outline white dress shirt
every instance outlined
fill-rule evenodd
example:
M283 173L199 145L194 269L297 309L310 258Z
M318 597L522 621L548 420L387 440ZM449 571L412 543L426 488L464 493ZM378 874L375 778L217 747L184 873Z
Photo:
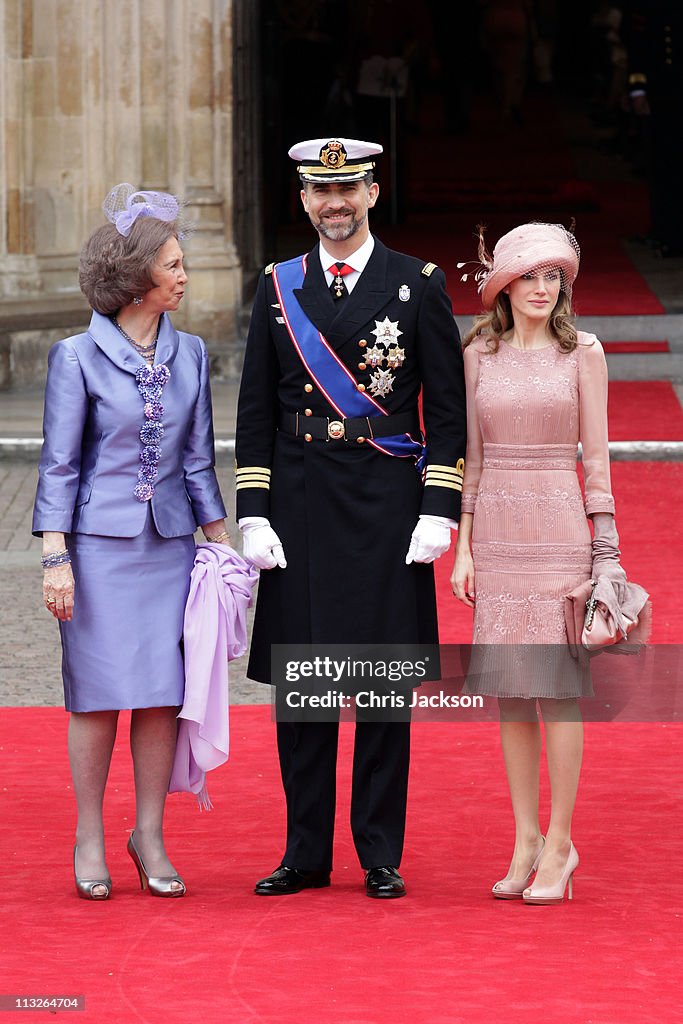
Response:
M349 294L353 291L354 287L371 256L375 244L373 235L369 234L367 239L354 253L342 260L336 258L329 254L321 241L319 245L319 254L322 266L328 286L332 284L336 274L328 269L334 263L344 263L353 268L352 272L345 275L343 280Z

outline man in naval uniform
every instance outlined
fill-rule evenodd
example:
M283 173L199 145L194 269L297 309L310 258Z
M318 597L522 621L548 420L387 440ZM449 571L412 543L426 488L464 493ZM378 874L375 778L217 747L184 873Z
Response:
M447 551L459 516L466 436L465 395L461 349L443 272L432 264L388 249L369 231L368 216L380 193L372 174L381 146L349 139L317 139L291 148L302 184L301 201L320 240L307 255L266 268L260 277L249 332L239 398L236 437L237 514L246 556L262 569L248 669L250 679L271 682L271 644L432 644L438 642L432 561ZM287 844L279 868L255 885L258 895L290 894L331 884L338 721L278 721L277 743L287 807ZM406 894L399 871L404 837L410 744L409 721L357 721L354 747L351 826L369 897L392 899ZM420 392L427 449L423 461L418 404Z

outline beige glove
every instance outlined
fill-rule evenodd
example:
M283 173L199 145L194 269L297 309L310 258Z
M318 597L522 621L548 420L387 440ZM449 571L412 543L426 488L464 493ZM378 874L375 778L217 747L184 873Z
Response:
M625 587L627 576L619 561L620 551L618 546L619 540L613 515L606 513L596 513L593 517L594 535L592 545L592 578L597 581L601 576L605 576L611 581L618 599L623 600L626 594Z

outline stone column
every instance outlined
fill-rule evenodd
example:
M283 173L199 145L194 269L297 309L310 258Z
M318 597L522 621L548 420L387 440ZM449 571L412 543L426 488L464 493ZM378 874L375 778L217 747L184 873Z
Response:
M88 323L77 281L78 254L85 238L102 221L101 202L110 187L125 180L138 187L173 191L187 199L186 214L196 227L184 244L191 281L182 311L173 317L177 325L205 337L216 367L229 371L241 288L241 269L233 240L232 115L232 0L0 0L0 169L7 183L0 191L0 386L8 384L1 353L27 340L19 329L22 315L29 331L32 312L38 309L48 327L52 308L55 331L44 332L38 370L43 374L45 349L68 326ZM2 331L11 321L12 337Z
M32 7L19 0L5 0L0 6L0 222L0 298L19 296L40 289L40 278L35 258L32 189L32 161L33 141L31 117L33 88L32 35Z
M42 291L47 294L71 294L78 297L77 256L89 228L85 206L89 183L87 177L86 144L94 113L89 108L91 74L99 69L92 55L100 53L98 35L91 37L89 31L93 15L101 6L98 0L33 0L32 5L25 0L25 6L33 6L33 67L35 83L31 113L34 144L32 164L35 219L35 253L41 271Z
M168 82L168 167L173 189L186 198L186 214L194 227L184 245L190 282L183 313L190 329L212 339L212 354L219 367L228 373L232 370L229 341L235 337L238 307L241 299L241 273L233 236L232 115L232 5L230 0L176 0L166 5L169 12L169 45L173 74Z
M258 276L265 263L264 250L262 205L263 183L261 135L263 131L264 105L261 61L254 58L261 48L260 37L264 14L260 0L233 0L233 40L232 54L234 93L232 107L234 147L232 157L232 166L235 180L233 192L235 209L234 222L235 243L240 257L243 279L243 297L249 302L254 292ZM277 152L276 159L282 158L282 154Z

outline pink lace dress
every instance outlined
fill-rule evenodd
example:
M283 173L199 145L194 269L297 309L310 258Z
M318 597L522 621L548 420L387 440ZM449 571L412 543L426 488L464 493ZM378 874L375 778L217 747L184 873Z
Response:
M587 516L597 512L615 512L611 493L607 433L607 367L602 347L596 337L579 332L579 344L572 353L564 353L554 344L538 350L518 350L501 341L498 353L491 353L484 338L477 339L464 350L468 411L468 442L461 511L473 513L473 554L475 573L474 653L468 677L468 691L502 696L566 698L592 694L589 672L569 654L564 615L564 595L591 576L591 537ZM581 440L585 491L584 499L577 474L577 444Z

